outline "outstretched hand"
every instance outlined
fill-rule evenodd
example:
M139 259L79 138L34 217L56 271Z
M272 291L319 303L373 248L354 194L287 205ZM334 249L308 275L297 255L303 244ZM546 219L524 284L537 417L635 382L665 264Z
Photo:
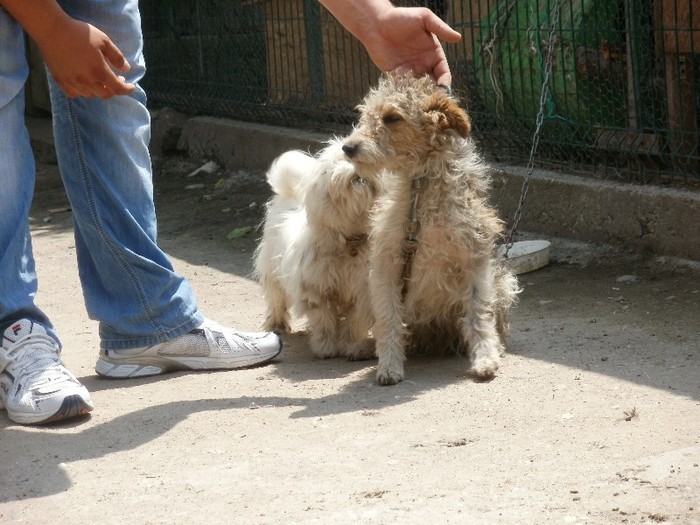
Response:
M458 42L462 36L427 8L393 8L383 12L378 21L378 31L367 36L363 42L373 62L383 71L396 71L400 73L413 73L417 75L429 74L441 85L451 85L451 74L443 48L439 41Z
M412 73L419 76L427 74L431 75L438 84L449 86L452 80L449 66L441 42L458 42L462 36L428 8L414 7L403 8L394 6L389 0L319 0L340 23L362 42L376 66L384 72Z

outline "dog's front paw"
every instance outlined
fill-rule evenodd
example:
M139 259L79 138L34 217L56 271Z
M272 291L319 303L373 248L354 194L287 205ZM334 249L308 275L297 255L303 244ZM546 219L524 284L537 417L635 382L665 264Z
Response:
M485 380L491 379L495 376L497 371L500 366L500 359L497 354L496 356L477 356L474 360L472 366L471 371L478 379Z
M350 361L368 360L376 358L376 345L374 339L368 338L352 344L346 349L345 354Z
M395 385L403 380L404 376L403 366L393 368L380 366L377 372L376 380L378 384L384 386Z
M274 319L270 317L266 321L263 326L263 330L273 332L277 334L286 334L291 332L291 327L290 323L286 320L282 319L283 320Z
M502 348L497 339L483 339L476 342L471 352L472 366L470 372L477 378L481 380L488 380L494 377L500 366L500 355Z

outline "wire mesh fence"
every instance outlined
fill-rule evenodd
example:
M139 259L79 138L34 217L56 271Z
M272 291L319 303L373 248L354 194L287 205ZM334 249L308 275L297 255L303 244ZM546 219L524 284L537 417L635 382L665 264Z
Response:
M603 177L640 182L700 182L700 6L693 0L413 0L398 4L428 6L464 36L461 43L446 45L455 93L465 101L473 120L475 133L485 152L497 160L522 163L528 158L537 113L544 111L537 164ZM314 0L161 0L141 3L148 73L144 83L153 106L169 106L191 113L214 115L334 133L346 132L356 116L354 108L379 75L362 47ZM548 62L552 73L541 105L543 77Z

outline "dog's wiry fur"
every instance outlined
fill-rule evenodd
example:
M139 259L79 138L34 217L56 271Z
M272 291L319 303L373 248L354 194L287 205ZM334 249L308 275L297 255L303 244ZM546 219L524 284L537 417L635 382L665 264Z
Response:
M368 290L368 247L369 213L379 188L379 178L371 180L360 178L355 169L344 157L341 142L335 139L315 157L299 151L286 152L274 161L267 175L269 183L276 195L268 202L263 237L255 255L255 272L261 284L267 306L265 329L283 333L291 330L290 309L298 318L307 317L311 349L318 357L327 358L342 355L352 359L374 358L374 343L367 338L372 319Z
M377 381L381 384L395 384L403 379L406 349L410 346L451 347L470 353L473 373L480 378L492 378L498 368L508 327L507 314L519 291L515 277L494 254L496 241L502 234L503 224L487 201L490 179L487 166L483 163L470 136L469 116L446 91L428 78L410 78L385 75L377 87L371 90L361 105L359 123L344 143L344 151L357 170L387 170L384 193L379 199L371 230L370 286L375 322L373 330L378 358ZM405 261L402 252L405 229L412 207L412 186L417 178L423 184L417 192L417 219L420 225L406 296L402 301L402 277Z

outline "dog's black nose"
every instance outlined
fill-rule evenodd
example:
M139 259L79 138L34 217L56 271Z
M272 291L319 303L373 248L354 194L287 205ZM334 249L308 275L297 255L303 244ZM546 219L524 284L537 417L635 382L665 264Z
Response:
M347 157L351 158L357 153L358 149L358 145L351 143L345 143L342 147L342 149L346 155Z

